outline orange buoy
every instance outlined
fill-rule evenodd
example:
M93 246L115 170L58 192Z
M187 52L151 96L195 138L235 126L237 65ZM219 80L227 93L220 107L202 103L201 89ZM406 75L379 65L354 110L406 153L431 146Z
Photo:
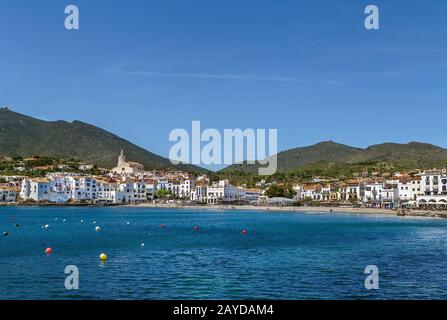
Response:
M247 230L243 230L242 233L244 235L246 235L248 233Z
M45 250L45 254L47 255L52 254L52 248L48 248Z

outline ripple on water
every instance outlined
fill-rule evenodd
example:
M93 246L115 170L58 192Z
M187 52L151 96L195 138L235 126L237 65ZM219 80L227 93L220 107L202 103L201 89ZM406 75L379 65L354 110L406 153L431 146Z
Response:
M0 230L9 230L10 236L0 239L0 288L0 299L385 299L447 299L447 223L443 220L401 219L387 217L322 214L317 215L244 212L176 211L149 209L109 208L2 208L0 219ZM78 265L80 273L80 291L69 291L64 289L64 268L70 264ZM380 291L371 292L364 290L365 267L371 264L378 265L380 273ZM102 264L98 258L101 252L107 253L109 260ZM46 257L42 251L50 245L54 250L52 255ZM98 233L92 223L80 223L81 220L88 222L96 221L103 231ZM12 228L11 215L21 228ZM51 228L45 230L40 226L51 223ZM201 226L199 232L192 230L195 225ZM243 229L250 231L244 236L240 235Z

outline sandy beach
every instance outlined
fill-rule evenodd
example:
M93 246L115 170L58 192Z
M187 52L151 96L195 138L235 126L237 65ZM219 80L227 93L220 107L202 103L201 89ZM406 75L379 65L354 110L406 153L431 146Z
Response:
M401 210L397 210L381 208L365 208L343 207L333 207L285 206L281 207L275 206L234 205L190 205L168 204L141 203L137 204L129 204L101 205L85 203L60 204L50 203L1 203L0 207L28 207L32 206L45 207L99 207L97 206L114 207L143 208L176 209L205 210L225 211L224 210L232 211L236 210L243 211L261 211L268 212L310 213L345 213L356 214L379 215L385 215L399 217L415 217L438 218L447 218L447 211L437 211L418 209L406 209L403 216Z
M308 207L304 206L298 207L286 206L282 207L268 206L239 205L235 206L229 205L202 205L198 206L188 205L164 204L143 203L141 204L134 204L126 205L126 207L155 208L177 209L210 210L241 210L245 211L249 210L270 212L311 213L349 213L356 214L383 215L398 216L402 217L397 210L378 208L364 208L342 207ZM405 217L422 217L447 218L447 211L415 210L405 210Z

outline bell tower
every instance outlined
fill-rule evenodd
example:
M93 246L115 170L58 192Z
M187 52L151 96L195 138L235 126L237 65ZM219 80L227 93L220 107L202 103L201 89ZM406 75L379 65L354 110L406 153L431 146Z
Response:
M126 158L122 149L120 155L118 158L118 167L123 166L126 164Z

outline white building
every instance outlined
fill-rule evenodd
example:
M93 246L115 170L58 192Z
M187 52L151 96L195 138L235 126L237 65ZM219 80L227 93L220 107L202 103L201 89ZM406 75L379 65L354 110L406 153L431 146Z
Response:
M85 171L92 170L94 167L94 165L88 164L83 164L85 165L80 165L79 168L80 170Z
M238 191L237 200L241 203L255 204L259 204L259 201L261 193L260 190L254 189L252 189L238 188Z
M322 192L321 185L317 184L306 184L302 186L300 187L302 188L296 188L295 191L299 191L296 193L300 192L299 196L295 197L298 199L304 201L322 201L323 197Z
M206 200L207 204L218 204L223 202L225 193L225 187L223 186L215 185L206 188Z
M427 170L421 174L421 191L422 195L417 196L416 200L417 206L424 207L447 207L447 179L446 170L438 170Z
M194 188L191 191L190 199L195 202L200 203L205 203L207 198L207 186L206 186L199 185Z
M421 177L414 177L416 178L404 179L400 179L398 184L399 198L401 204L407 203L410 205L416 204L417 196L423 196L424 192L421 185Z
M180 198L190 198L191 194L192 187L193 185L191 180L185 180L183 181L174 183L168 186L171 190L172 194Z
M173 183L166 179L159 179L156 185L156 190L165 190L169 192L169 193L173 193Z
M352 203L356 203L361 202L360 195L361 197L360 190L360 184L357 182L349 182L346 184L344 184L340 186L340 197L342 201L346 201Z
M381 190L380 195L381 202L381 206L385 208L397 208L399 204L399 192L396 186L386 186Z
M133 175L142 174L144 171L144 166L141 164L133 162L130 162L126 161L126 158L124 154L123 150L121 150L121 154L118 158L118 162L117 167L113 168L110 172L121 175Z
M91 177L73 176L75 177L69 177L68 180L69 186L71 190L71 199L76 201L80 201L97 200L97 189L96 180Z
M99 179L96 181L97 189L97 195L96 202L99 203L115 203L116 196L115 192L119 190L119 185L106 180ZM121 197L120 200L122 200Z
M147 193L146 187L146 183L137 181L139 182L134 182L132 183L133 189L133 199L131 199L131 202L134 202L139 203L147 201L148 198Z
M17 191L15 188L5 185L4 186L0 185L0 203L16 202L15 201L17 200Z
M153 197L154 191L153 187L148 189L145 182L126 181L120 182L113 182L102 179L96 179L90 176L50 175L46 178L30 179L24 179L21 186L20 197L25 200L32 200L40 202L45 201L56 203L66 203L70 201L83 202L83 201L96 203L113 204L134 203L147 201L149 197Z
M361 201L365 204L369 204L372 206L380 206L382 201L382 191L384 187L383 183L374 181L374 182L369 181L362 184L360 190L360 195Z
M445 170L428 170L421 174L421 188L424 195L430 196L443 195L447 195L447 178Z
M190 198L192 201L200 203L215 204L231 203L238 202L242 203L251 202L258 202L259 200L260 194L259 190L253 190L241 188L236 187L232 185L226 180L222 180L210 186L197 186L192 188Z
M36 179L24 179L21 186L20 197L25 200L44 201L51 201L51 194L50 196L51 189L51 184L49 180L45 178L38 178Z

